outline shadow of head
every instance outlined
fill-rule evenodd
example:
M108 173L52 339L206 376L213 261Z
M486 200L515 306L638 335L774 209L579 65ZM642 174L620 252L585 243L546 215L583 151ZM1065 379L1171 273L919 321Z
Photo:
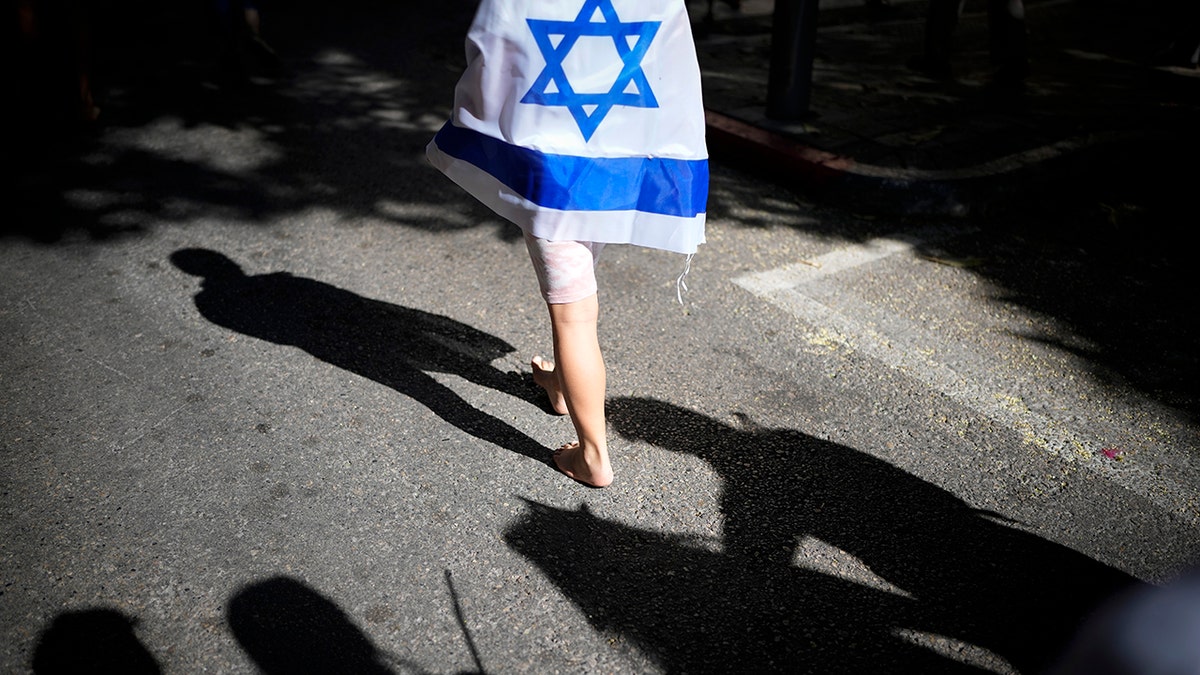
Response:
M392 672L382 663L381 654L367 637L337 605L300 581L285 577L276 577L244 587L227 603L227 620L236 640L264 673L333 672L381 674Z
M864 454L834 443L792 429L761 426L744 413L733 413L733 423L726 423L686 408L654 399L625 397L611 400L605 412L616 433L629 440L642 441L672 452L693 455L707 462L725 478L740 482L767 483L812 477L804 475L811 470L826 472L832 466L860 469L863 464L892 474L893 468L872 461Z
M224 255L215 251L199 248L187 248L172 253L170 257L171 262L179 269L188 274L206 279L219 280L235 280L245 277L244 273L239 265Z
M689 409L654 399L622 397L611 400L606 410L607 417L618 434L627 439L646 442L671 451L692 454L711 461L736 446L747 444L762 430L742 415L738 419L747 422L741 427L734 427Z
M135 635L136 621L115 610L99 608L60 614L42 634L34 653L32 669L36 675L54 675L70 673L104 673L136 675L156 674L161 672L158 663Z
M326 359L360 372L370 361L398 355L422 369L458 371L467 365L485 364L516 350L508 342L446 316L362 296L327 283L286 272L247 275L238 263L218 251L200 248L185 248L170 254L171 263L184 272L204 280L195 302L203 315L214 323L273 342L297 345Z

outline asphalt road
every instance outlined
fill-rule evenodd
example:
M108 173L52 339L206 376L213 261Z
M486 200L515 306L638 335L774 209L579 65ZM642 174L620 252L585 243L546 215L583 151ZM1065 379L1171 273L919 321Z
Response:
M571 439L568 420L550 415L528 379L528 359L549 349L548 323L518 231L475 204L424 163L423 147L447 114L469 2L437 10L305 8L304 20L277 28L289 75L234 88L214 85L193 44L158 36L164 69L111 83L103 134L46 146L20 178L0 253L0 671L46 671L78 657L125 672L679 672L1042 672L1087 614L1119 589L1166 582L1200 559L1200 460L1197 456L1195 321L1177 299L1186 252L1134 191L1105 205L1080 197L969 221L865 216L837 209L757 175L714 164L708 241L693 263L683 306L675 298L682 257L626 247L607 248L599 267L615 483L609 490L583 489L549 467L549 449Z

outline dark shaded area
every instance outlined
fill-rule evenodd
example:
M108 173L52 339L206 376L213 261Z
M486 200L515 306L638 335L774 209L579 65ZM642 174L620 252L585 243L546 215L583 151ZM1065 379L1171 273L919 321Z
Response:
M312 673L360 673L364 675L384 675L394 672L388 664L388 657L379 651L338 605L300 581L286 577L276 577L244 587L227 604L227 621L237 641L264 674L273 675Z
M515 350L506 342L457 321L439 315L363 297L327 284L284 272L247 276L236 263L220 253L203 249L186 249L175 252L170 259L179 269L203 279L201 290L195 297L196 307L206 319L225 328L275 344L298 347L316 358L389 387L416 400L453 426L482 440L549 464L548 449L512 426L477 409L427 373L432 372L451 373L469 381L543 406L532 385L518 374L501 372L489 362Z
M987 649L1023 672L1038 672L1053 661L1082 619L1101 601L1136 582L1125 574L1071 550L1021 531L997 515L972 509L952 494L861 452L789 429L735 428L678 406L647 399L621 398L610 404L610 421L621 436L705 459L724 480L720 506L725 524L719 553L686 540L597 518L585 508L572 511L531 503L528 515L505 534L508 544L535 563L588 617L597 629L616 632L656 659L667 672L809 672L832 673L895 672L989 672L962 643ZM904 593L889 592L791 564L798 546L804 538L815 538L862 561L871 571ZM949 638L954 641L906 637L904 631Z
M1123 394L1137 392L1195 421L1200 417L1200 316L1188 308L1187 299L1193 286L1190 235L1195 217L1192 203L1195 175L1178 163L1200 155L1200 141L1175 140L1116 144L1064 158L1028 173L999 199L966 218L914 216L886 218L864 216L856 222L845 217L846 210L828 204L800 202L812 219L803 226L811 232L852 241L912 233L934 225L943 225L951 235L917 251L930 259L961 267L989 283L992 302L1020 307L1056 326L1054 335L1032 332L1021 337L1047 344L1086 360L1093 377ZM749 190L715 171L713 187L729 205L767 209ZM771 227L770 218L758 222L741 218L741 224L752 227ZM798 202L804 194L781 192L780 200ZM724 216L727 207L718 202L713 210ZM1077 176L1080 180L1056 181L1055 176Z
M1074 335L1067 341L1055 336L1029 335L1028 339L1050 341L1055 347L1088 360L1095 377L1120 391L1135 390L1196 420L1200 414L1200 317L1187 309L1185 297L1192 286L1189 237L1194 176L1160 163L1152 163L1133 173L1129 165L1132 157L1168 156L1170 143L1164 142L1156 149L1134 143L1101 155L1087 153L1059 166L1063 172L1083 171L1092 178L1053 194L1034 193L1023 199L1015 196L1011 206L980 222L985 233L954 242L949 250L953 256L980 261L971 270L994 283L996 300L1015 304L1062 322ZM1189 157L1200 152L1200 145L1178 144L1176 150Z
M1073 0L1026 0L1032 71L1027 87L991 87L995 68L990 58L986 2L969 2L953 35L953 78L933 78L908 64L923 51L927 2L904 2L881 12L865 3L820 10L810 117L802 124L786 124L765 119L772 26L771 14L749 14L719 21L715 35L696 39L706 103L714 110L799 140L802 144L874 166L903 169L945 170L977 167L1006 156L1073 138L1116 131L1167 132L1196 139L1194 120L1200 95L1194 74L1179 61L1164 60L1162 55L1186 33L1200 41L1200 14L1191 0ZM858 200L864 210L887 198L886 194L862 194ZM1058 176L1053 187L1080 176ZM828 186L818 186L811 196L820 198ZM721 153L722 162L734 159Z
M1001 162L982 176L921 180L905 185L818 170L810 161L802 175L756 156L740 158L710 133L710 150L718 164L734 163L779 188L780 208L762 201L762 189L715 170L709 216L749 227L774 227L790 202L807 214L804 230L855 242L937 224L972 229L973 233L923 251L933 258L963 264L994 287L996 302L1019 305L1063 328L1060 335L1028 334L1088 360L1096 377L1121 392L1137 391L1196 420L1200 412L1200 320L1181 303L1191 286L1189 233L1193 226L1195 172L1188 163L1200 153L1200 80L1177 56L1200 45L1200 4L1186 0L1054 2L1028 0L1032 74L1025 88L1002 96L982 84L989 75L985 2L970 3L954 35L955 80L933 81L903 65L920 51L925 3L901 3L882 13L863 6L821 12L817 64L811 131L779 130L786 138L878 167L950 172L1070 140L1073 151L1019 169ZM769 57L770 17L749 16L719 21L712 38L697 40L707 102L730 116L750 115L766 106L764 65ZM961 205L964 216L917 215L945 201Z
M1191 285L1190 232L1196 219L1193 200L1196 178L1190 163L1200 152L1200 80L1179 55L1200 46L1200 4L1186 0L1050 2L1027 1L1032 73L1026 87L1001 97L981 84L989 73L985 3L970 3L954 35L955 80L935 82L899 65L919 52L924 3L904 3L874 17L866 6L821 12L821 26L841 28L820 34L813 134L792 134L803 142L874 166L947 171L970 167L1070 139L1080 147L1052 160L993 176L920 181L909 189L814 172L800 181L786 172L758 172L762 179L801 189L782 196L809 200L814 217L804 228L853 241L925 227L934 222L976 231L924 253L951 262L969 261L970 271L995 285L996 302L1015 304L1054 320L1073 335L1028 335L1088 360L1096 377L1120 391L1135 390L1196 420L1200 412L1200 319L1181 303ZM768 55L769 17L743 17L722 21L713 40L698 43L707 99L734 113L767 105L754 94L766 80L760 70ZM712 216L728 216L727 205L754 205L762 220L740 215L735 220L748 227L772 226L773 209L715 171ZM903 215L950 196L963 203L966 217ZM857 224L821 216L847 211L870 215ZM714 158L733 162L716 148Z
M1149 587L1122 594L1106 604L1089 619L1051 675L1129 675L1170 674L1189 675L1200 671L1200 569L1192 568L1163 587Z
M4 130L4 168L15 176L9 213L0 224L0 236L19 236L47 243L82 236L96 241L135 234L161 223L185 221L205 213L256 222L318 206L336 209L347 217L370 216L396 220L377 206L382 198L457 205L460 211L482 215L455 188L425 165L422 150L434 134L420 118L445 119L463 60L462 43L475 3L465 0L440 3L437 7L359 0L337 3L303 2L263 5L262 32L282 60L282 68L251 70L246 78L231 78L221 67L222 36L210 2L141 1L87 5L95 97L102 112L96 124L80 126L44 111L59 106L64 71L39 49L11 49L9 64L28 95L18 95L17 122ZM276 155L250 168L224 166L220 150L211 162L181 157L162 139L153 147L120 141L121 133L166 123L185 131L254 130L255 144L272 148ZM444 221L416 217L404 219L404 225L436 229L450 226ZM38 90L50 88L59 93L52 97ZM364 84L364 78L377 78L380 84Z
M118 611L102 608L61 613L41 635L33 655L32 670L37 675L73 675L79 673L92 673L98 675L157 675L161 670L155 658L140 641L135 632L137 621Z

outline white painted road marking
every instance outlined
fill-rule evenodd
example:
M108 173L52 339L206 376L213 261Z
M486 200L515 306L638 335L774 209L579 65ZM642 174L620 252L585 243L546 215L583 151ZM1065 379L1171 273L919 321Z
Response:
M920 324L895 316L885 335L852 318L879 311L847 296L839 296L840 312L816 298L816 292L805 293L817 282L827 281L836 274L899 255L912 255L917 244L947 236L942 230L928 230L913 236L902 235L835 250L815 259L734 279L734 283L812 326L831 330L847 338L847 346L911 377L1016 434L1026 442L1064 459L1078 464L1192 522L1200 521L1200 493L1128 461L1120 466L1102 456L1102 443L1069 427L1063 422L1030 409L1003 382L987 381L933 360L901 336L927 334L929 330ZM956 345L960 363L990 364L996 360L996 355L973 351L970 346ZM990 381L1001 368L991 368Z

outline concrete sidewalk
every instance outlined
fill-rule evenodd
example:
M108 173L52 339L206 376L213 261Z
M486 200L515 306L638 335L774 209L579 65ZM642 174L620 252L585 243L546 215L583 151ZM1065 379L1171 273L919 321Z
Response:
M906 63L920 52L926 3L902 1L880 10L838 0L821 2L809 118L792 122L768 119L766 108L773 2L750 0L738 14L720 14L712 30L697 37L709 116L710 148L715 158L753 164L790 183L865 209L895 213L960 214L1006 200L1031 188L1054 187L1095 163L1096 156L1127 155L1137 157L1136 170L1142 170L1161 153L1170 161L1183 143L1194 148L1200 100L1200 71L1182 64L1157 65L1155 61L1174 37L1169 17L1123 2L1085 3L1072 0L1034 0L1026 4L1032 72L1021 91L1004 93L990 88L985 4L968 2L954 37L957 51L953 81L937 81L909 68Z

